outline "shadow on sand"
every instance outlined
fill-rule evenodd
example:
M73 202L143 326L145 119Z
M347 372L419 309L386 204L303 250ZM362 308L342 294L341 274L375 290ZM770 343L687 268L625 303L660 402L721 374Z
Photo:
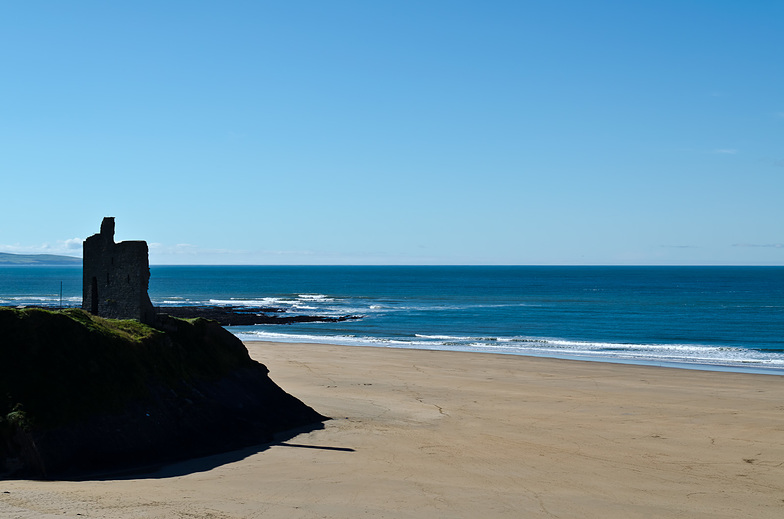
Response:
M144 479L163 479L183 476L208 471L227 464L237 462L275 446L345 452L356 452L351 448L313 445L287 442L301 434L323 429L324 425L319 423L308 427L294 429L276 434L272 442L260 444L226 452L175 462L133 467L115 471L75 475L55 478L60 481L102 481Z

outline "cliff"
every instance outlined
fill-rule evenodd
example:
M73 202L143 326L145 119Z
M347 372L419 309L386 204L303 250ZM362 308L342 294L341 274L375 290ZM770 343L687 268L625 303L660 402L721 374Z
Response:
M130 320L103 319L78 309L58 311L0 308L0 477L35 477L52 478L186 459L270 441L275 433L320 422L326 419L269 380L267 367L251 359L241 341L212 320L163 318L155 328Z

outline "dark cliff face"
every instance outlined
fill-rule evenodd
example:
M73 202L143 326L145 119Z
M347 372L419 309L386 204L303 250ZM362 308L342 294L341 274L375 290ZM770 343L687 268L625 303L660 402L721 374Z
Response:
M321 422L326 419L270 381L265 366L251 359L242 342L213 321L164 318L156 329L133 321L116 321L99 318L77 309L61 311L0 309L0 477L71 477L89 471L112 470L133 465L161 463L210 454L270 441L274 433Z

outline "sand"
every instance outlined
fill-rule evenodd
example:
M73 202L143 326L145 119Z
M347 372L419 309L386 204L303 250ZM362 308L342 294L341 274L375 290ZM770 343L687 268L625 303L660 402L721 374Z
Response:
M322 413L333 417L322 429L300 434L280 443L170 466L152 473L88 482L0 481L0 518L49 518L71 516L110 518L317 518L550 517L573 518L784 518L784 377L483 354L301 344L246 343L253 357L267 365L275 382Z

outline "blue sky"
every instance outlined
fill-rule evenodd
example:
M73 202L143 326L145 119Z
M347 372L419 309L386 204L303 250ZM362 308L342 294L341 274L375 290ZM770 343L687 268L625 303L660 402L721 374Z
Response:
M81 240L98 231L103 216L116 216L117 240L144 239L150 244L152 264L713 264L784 265L784 1L578 1L225 1L46 2L32 1L0 3L0 165L4 222L0 228L0 252L81 254Z

